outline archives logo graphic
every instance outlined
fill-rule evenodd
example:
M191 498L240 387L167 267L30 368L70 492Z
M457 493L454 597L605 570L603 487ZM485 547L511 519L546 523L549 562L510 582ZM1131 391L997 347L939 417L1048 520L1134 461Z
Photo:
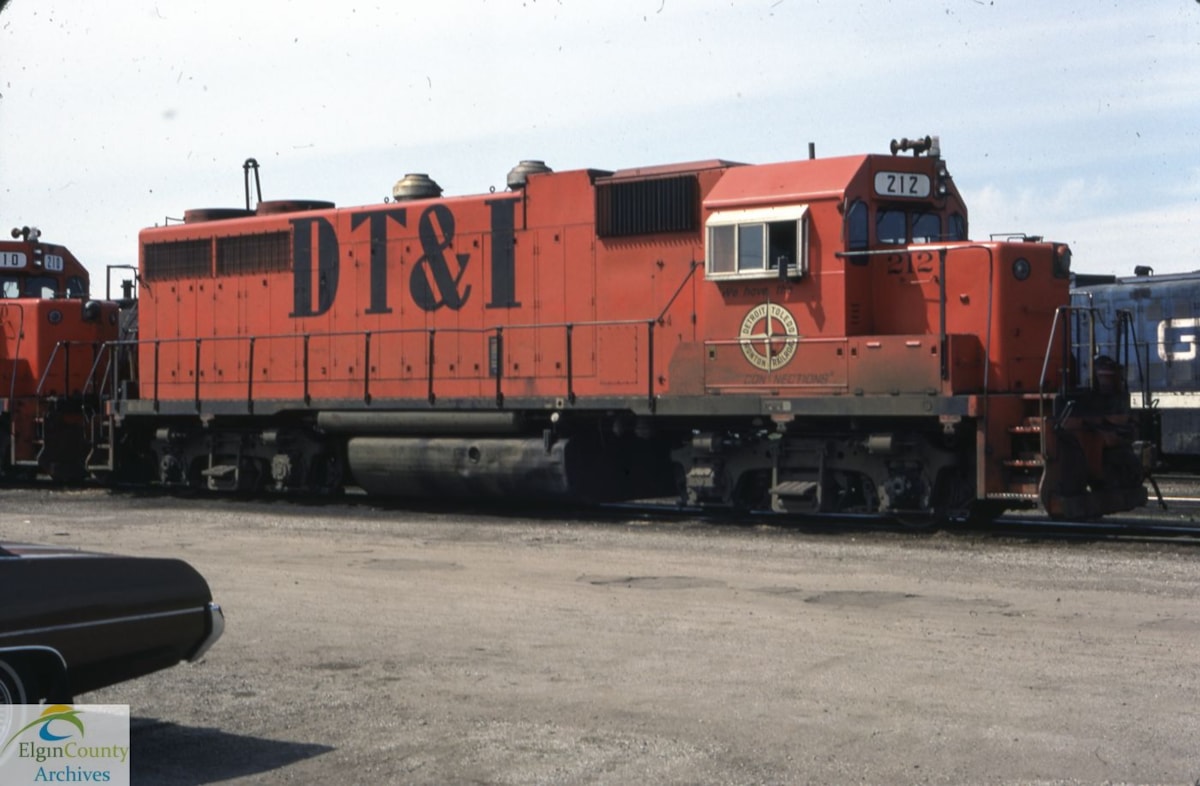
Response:
M0 781L6 784L77 783L129 784L129 713L126 705L53 705L13 705L7 708L11 713L7 727L16 730L7 735L0 751Z

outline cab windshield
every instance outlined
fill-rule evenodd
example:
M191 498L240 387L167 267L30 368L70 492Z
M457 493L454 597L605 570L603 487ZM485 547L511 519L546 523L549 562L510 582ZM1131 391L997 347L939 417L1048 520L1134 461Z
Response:
M46 275L22 277L18 276L6 275L0 277L0 298L5 299L26 298L49 299L56 297L59 284L55 277ZM87 293L82 292L82 280L78 280L78 286L68 288L81 290L76 294L68 293L73 296L82 296Z
M881 207L874 209L874 241L881 245L906 245L910 243L924 243L966 240L965 218L960 214L954 213L944 218L940 213L906 207ZM850 206L846 215L846 237L848 249L854 251L868 249L870 242L868 228L870 224L868 204L856 199Z

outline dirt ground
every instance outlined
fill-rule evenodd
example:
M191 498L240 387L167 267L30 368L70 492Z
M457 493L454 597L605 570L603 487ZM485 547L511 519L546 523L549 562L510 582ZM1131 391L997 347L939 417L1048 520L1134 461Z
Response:
M362 505L315 506L112 496L102 492L0 492L0 538L140 555L186 558L205 575L228 616L226 634L204 660L76 699L132 705L133 782L147 784L821 784L1196 783L1200 777L1200 550L1187 546L1000 542L959 535L842 534L631 521L590 522L382 510Z

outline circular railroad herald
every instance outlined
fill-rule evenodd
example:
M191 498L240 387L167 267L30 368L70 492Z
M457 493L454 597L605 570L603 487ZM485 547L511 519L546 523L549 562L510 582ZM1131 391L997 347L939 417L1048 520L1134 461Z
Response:
M757 368L769 372L784 367L795 354L799 335L795 319L784 306L773 303L764 303L752 308L743 319L740 330L740 346L747 360Z

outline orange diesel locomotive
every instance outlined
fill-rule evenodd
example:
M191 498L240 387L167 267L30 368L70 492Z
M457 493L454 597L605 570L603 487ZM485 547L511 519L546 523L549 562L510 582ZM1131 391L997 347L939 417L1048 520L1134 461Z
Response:
M114 462L119 471L165 483L221 489L337 490L350 482L376 494L449 497L486 496L612 500L679 494L692 504L795 511L931 516L1043 505L1052 515L1088 516L1133 508L1146 500L1126 396L1067 361L1079 340L1068 327L1069 250L1033 239L969 242L967 211L933 139L893 142L892 152L749 166L720 160L623 170L554 171L528 160L509 173L507 191L449 198L425 175L406 175L385 203L351 208L304 200L264 202L247 209L192 210L181 224L146 229L140 234L139 381L113 400L106 432L118 436Z
M42 242L38 228L25 227L12 229L12 241L0 241L0 369L0 473L11 478L45 474L58 481L79 481L84 477L92 420L100 414L100 393L92 383L99 360L108 358L106 347L118 338L118 304L89 300L89 273L65 247Z

